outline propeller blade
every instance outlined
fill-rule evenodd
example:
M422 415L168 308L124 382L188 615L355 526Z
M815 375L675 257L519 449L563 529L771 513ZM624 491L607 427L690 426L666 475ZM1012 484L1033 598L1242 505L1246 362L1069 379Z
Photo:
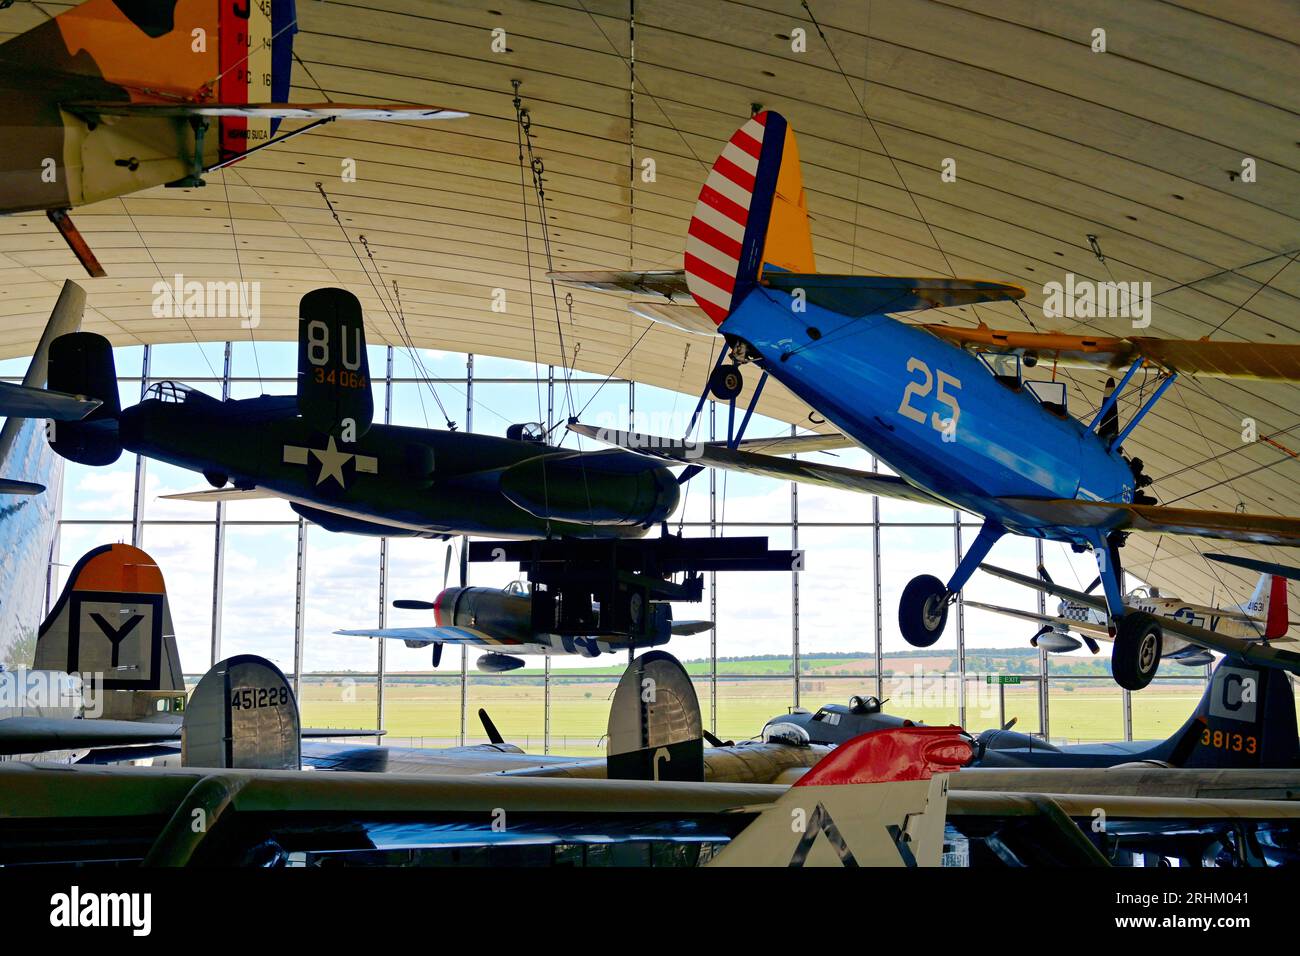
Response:
M1081 638L1092 654L1097 655L1100 649L1098 642L1093 638L1085 634L1080 634Z
M415 600L400 599L392 601L395 608L410 610L433 610L435 606L433 602L421 600Z
M441 661L444 645L443 643L433 643L432 660L432 666L435 670L439 666Z
M707 730L702 730L702 737L713 747L721 747L734 746L734 741L723 741Z
M1018 717L1013 716L1003 724L1001 729L1005 731L1011 729L1018 721Z
M444 568L444 573L442 586L443 590L447 589L452 559L452 546L449 542L446 549Z
M1084 591L1085 594L1091 594L1097 586L1098 587L1101 583L1101 578L1099 574Z
M1032 647L1038 647L1039 638L1053 630L1052 625L1045 625L1031 638L1030 643Z
M1054 581L1049 573L1043 564L1038 564L1037 571L1040 578L1047 583L1054 585Z
M503 737L500 733L484 708L478 709L478 716L487 736L492 744L502 744L505 742Z

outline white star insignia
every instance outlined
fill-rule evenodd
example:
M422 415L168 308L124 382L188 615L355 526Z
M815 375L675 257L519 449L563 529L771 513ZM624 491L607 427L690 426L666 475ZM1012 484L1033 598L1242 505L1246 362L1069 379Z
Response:
M315 484L320 485L329 478L336 480L341 489L346 487L343 471L344 465L349 461L355 459L355 468L358 473L378 474L378 458L371 456L360 455L338 450L334 437L330 435L325 449L306 448L299 446L285 445L283 449L283 461L287 463L307 465L309 456L313 456L320 462L321 468Z

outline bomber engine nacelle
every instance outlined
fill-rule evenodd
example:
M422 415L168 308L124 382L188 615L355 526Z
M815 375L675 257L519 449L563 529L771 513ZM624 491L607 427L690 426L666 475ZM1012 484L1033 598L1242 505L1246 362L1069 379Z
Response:
M637 523L648 527L666 520L678 506L680 489L672 473L665 467L619 453L615 456L589 455L582 460L539 458L522 462L501 473L500 484L501 493L517 507L539 518L600 525Z

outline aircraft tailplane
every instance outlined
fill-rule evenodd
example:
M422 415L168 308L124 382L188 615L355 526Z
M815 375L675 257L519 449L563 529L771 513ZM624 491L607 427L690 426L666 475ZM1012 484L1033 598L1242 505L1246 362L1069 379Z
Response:
M122 543L97 547L82 556L70 571L62 592L39 630L35 658L35 668L83 675L83 679L101 681L103 690L183 691L185 686L163 576L155 561L141 549Z
M106 338L96 333L76 332L55 338L49 348L49 390L91 398L102 403L81 420L54 422L48 434L51 447L62 457L88 465L110 465L119 458L123 449L118 432L118 419L121 409L112 346Z
M759 280L765 268L801 273L816 272L808 215L795 136L783 116L770 110L756 114L732 136L715 162L703 186L688 229L685 257L686 285L700 308L717 324L721 324Z
M351 293L337 288L321 288L308 293L300 299L299 320L297 397L299 414L315 429L349 444L369 430L373 416L373 397L370 381L361 302Z
M1164 760L1179 767L1234 768L1300 768L1300 753L1294 696L1289 678L1283 670L1254 665L1233 657L1224 657L1217 666L1197 707L1182 727L1164 743L1143 757Z
M971 760L971 744L960 728L910 726L870 732L838 746L739 833L710 864L721 866L890 866L897 867L940 865L946 816L948 775Z
M1264 639L1275 639L1285 635L1290 627L1287 582L1282 576L1262 572L1249 602L1241 608L1247 613L1265 620L1263 635Z

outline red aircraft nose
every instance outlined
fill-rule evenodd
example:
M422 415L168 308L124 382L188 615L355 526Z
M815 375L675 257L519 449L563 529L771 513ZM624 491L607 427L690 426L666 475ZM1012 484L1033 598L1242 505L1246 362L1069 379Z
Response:
M444 597L447 595L450 589L444 589L438 594L433 603L433 607L435 622L435 626L443 627L443 609L442 611Z

